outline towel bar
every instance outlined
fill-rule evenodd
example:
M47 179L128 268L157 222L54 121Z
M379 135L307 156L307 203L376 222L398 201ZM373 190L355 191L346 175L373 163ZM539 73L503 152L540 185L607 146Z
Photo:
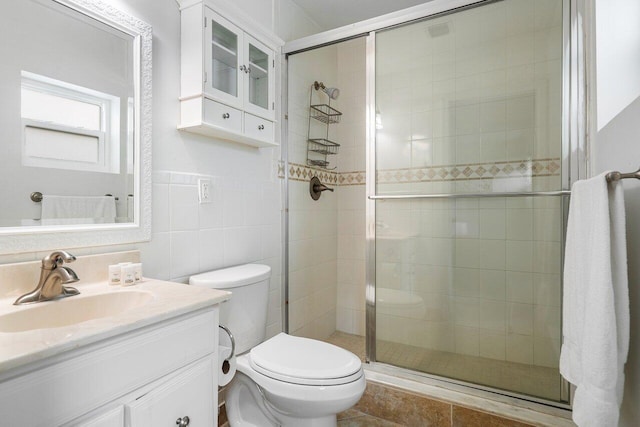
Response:
M640 179L640 169L636 171L631 173L621 173L617 171L614 171L607 174L606 177L607 182L614 182L623 179L631 178Z
M38 203L42 202L43 196L44 195L40 192L32 192L30 195L30 199L34 202ZM113 197L113 195L111 194L105 194L105 196ZM115 200L117 201L120 199L117 197L115 197Z

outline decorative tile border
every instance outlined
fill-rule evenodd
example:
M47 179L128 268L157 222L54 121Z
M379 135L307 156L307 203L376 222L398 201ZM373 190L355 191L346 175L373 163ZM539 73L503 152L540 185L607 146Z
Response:
M334 185L338 185L338 173L320 168L297 164L295 163L289 163L288 170L290 180L299 181L308 181L311 177L316 176L324 183L328 183ZM280 177L280 167L279 170L279 177L284 178L284 166L282 169L282 174Z
M475 163L451 165L445 165L417 168L409 168L391 169L376 171L377 184L415 183L420 182L445 182L479 180L559 176L561 167L559 158L550 158L486 163ZM364 171L339 172L330 171L320 168L294 163L289 163L289 179L296 181L307 181L314 176L318 176L321 181L340 186L353 185L365 185L366 175ZM281 160L278 164L278 177L283 179L285 175L285 165Z
M352 172L344 172L338 173L338 185L365 185L366 179L366 173L363 171L356 171Z
M560 176L560 158L553 159L539 159L502 162L447 165L417 168L393 169L377 171L377 183L382 184L403 183L459 181L493 179L538 177L553 176Z

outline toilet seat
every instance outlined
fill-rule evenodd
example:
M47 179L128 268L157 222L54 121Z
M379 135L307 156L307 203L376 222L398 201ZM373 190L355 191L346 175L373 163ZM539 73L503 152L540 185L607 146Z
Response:
M346 384L358 380L362 375L362 365L360 359L352 353L331 344L315 340L280 333L274 337L253 348L250 352L249 357L250 366L257 372L270 378L284 382L302 385L337 385Z

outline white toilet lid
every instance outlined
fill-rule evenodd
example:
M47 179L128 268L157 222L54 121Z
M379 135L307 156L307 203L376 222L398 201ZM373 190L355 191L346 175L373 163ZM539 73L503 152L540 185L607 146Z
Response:
M253 348L250 352L250 359L251 367L263 375L279 380L297 384L312 385L335 385L348 383L357 380L362 374L362 364L359 358L352 353L334 345L319 341L281 333Z

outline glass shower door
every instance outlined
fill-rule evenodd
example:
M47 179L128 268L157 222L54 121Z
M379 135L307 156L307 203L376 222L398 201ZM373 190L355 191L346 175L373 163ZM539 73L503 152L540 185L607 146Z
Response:
M558 371L561 331L561 273L565 188L562 142L563 76L563 0L530 1L503 0L375 33L375 360L430 374L554 401L563 401L563 383Z

